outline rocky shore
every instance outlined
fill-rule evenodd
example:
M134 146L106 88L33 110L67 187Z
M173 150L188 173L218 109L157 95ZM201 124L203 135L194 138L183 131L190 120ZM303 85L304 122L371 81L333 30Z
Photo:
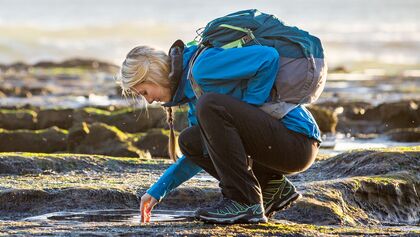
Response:
M92 155L26 153L0 153L0 217L0 233L20 235L64 235L90 233L100 234L111 233L128 235L133 234L147 235L153 233L175 233L179 235L199 234L212 235L218 231L227 231L222 233L253 235L283 235L298 236L325 235L396 235L414 236L420 233L420 207L418 192L420 185L420 146L372 150L357 150L330 157L320 157L308 171L290 177L304 197L290 208L275 215L269 224L249 225L219 226L204 224L194 220L190 217L179 220L164 221L141 226L132 219L126 218L120 213L125 209L133 217L137 215L138 197L149 187L170 164L168 160L158 159L119 157ZM215 181L203 179L206 174L200 173L198 177L187 182L171 193L157 206L157 210L185 211L212 204L220 199L220 192ZM79 212L79 218L84 218L81 224L69 218L65 225L57 213L42 221L31 220L30 217L62 211ZM109 213L83 214L87 210L110 210Z
M378 85L395 86L395 93L407 95L396 101L366 100L357 94L351 97L353 91L341 89L338 85L349 82L340 79L340 72L336 72L319 102L308 107L317 121L327 145L329 138L343 135L358 142L383 141L409 145L378 149L360 149L337 153L330 147L324 146L313 166L305 172L289 177L304 196L290 208L276 214L268 224L223 226L203 224L192 217L194 209L217 202L221 195L216 181L203 172L170 193L156 208L151 224L139 225L138 198L164 171L171 163L167 154L168 131L164 111L158 106L153 105L146 108L138 104L128 105L113 81L119 67L99 60L71 59L63 62L40 62L32 65L21 63L0 66L0 215L0 235L29 236L106 236L110 234L124 236L171 235L188 236L192 235L293 236L349 236L353 235L374 236L420 236L420 199L418 194L420 187L420 101L414 88L408 91L407 86L419 84L414 78L376 78L353 82L357 88L368 88L371 93L385 93ZM185 106L175 111L175 129L178 135L187 125L187 114Z

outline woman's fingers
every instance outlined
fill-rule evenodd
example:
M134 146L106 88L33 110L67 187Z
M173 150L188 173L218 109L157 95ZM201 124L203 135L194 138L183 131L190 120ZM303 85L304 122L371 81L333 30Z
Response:
M145 215L145 222L149 223L151 218L151 212L147 212L146 210Z
M145 201L141 200L140 207L141 222L142 223L144 223L144 219L145 221L144 216L144 202Z
M141 200L140 207L141 219L141 223L145 223L147 218L145 217L147 217L146 213L147 211L148 203L149 201L142 198Z
M141 198L140 207L141 219L141 223L151 222L150 221L151 217L151 213L153 208L158 202L155 198L150 195L146 193Z
M157 203L157 200L156 199L152 197L149 204L148 205L147 212L150 213L151 213L152 210Z

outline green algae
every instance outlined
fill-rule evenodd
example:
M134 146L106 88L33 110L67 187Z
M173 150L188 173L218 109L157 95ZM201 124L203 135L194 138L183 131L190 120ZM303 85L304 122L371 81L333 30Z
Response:
M9 130L1 128L0 129L0 133L12 134L15 133L25 133L40 134L48 132L52 130L54 130L59 133L65 134L66 135L68 134L68 130L62 129L55 126L52 127L44 129L33 130L27 129L23 129Z
M90 133L90 128L91 130L93 126L97 125L106 129L107 130L108 130L115 134L120 141L124 141L128 139L128 135L124 132L123 132L115 126L109 125L105 123L99 122L89 125L84 122L83 123L83 130L87 132L88 133Z
M392 152L397 152L401 153L406 152L420 152L420 146L396 146L398 147L380 148L359 148L350 150L342 153L343 154L350 154L358 152L364 152L368 151L377 152L385 152L383 153Z
M82 111L83 111L90 114L95 114L107 116L111 116L112 114L112 112L105 110L92 107L85 107L87 108L83 108Z
M0 114L5 114L12 115L16 114L16 115L18 118L20 113L22 115L24 114L28 114L34 117L38 116L36 115L38 114L34 111L29 109L0 109Z

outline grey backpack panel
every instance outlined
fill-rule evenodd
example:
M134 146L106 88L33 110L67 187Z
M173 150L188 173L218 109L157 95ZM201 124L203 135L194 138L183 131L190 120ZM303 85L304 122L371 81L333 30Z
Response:
M281 57L279 61L279 69L273 90L273 94L272 101L261 106L261 109L276 118L282 118L295 107L300 104L312 103L318 99L324 88L326 81L327 69L327 65L324 58L293 58Z
M275 83L275 88L277 95L275 98L288 103L302 104L315 102L314 101L318 98L324 87L326 79L326 67L325 60L317 58L313 60L305 58L291 58L281 57L279 61L279 69Z
M302 104L315 102L319 97L324 89L326 83L328 67L325 58L314 58L314 65L315 65L314 69L309 71L309 75L312 74L313 79L311 85L307 91L308 92L302 100L301 102Z

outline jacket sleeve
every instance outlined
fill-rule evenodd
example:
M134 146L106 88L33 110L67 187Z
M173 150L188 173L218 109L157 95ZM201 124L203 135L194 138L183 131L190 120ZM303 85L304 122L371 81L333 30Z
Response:
M275 81L279 65L279 54L274 48L265 46L255 45L246 47L226 49L218 48L209 48L198 57L193 69L193 75L198 84L205 86L211 84L216 84L223 83L224 80L237 80L239 81L246 80L246 88L242 100L250 104L258 105L262 105L268 97Z
M168 168L158 180L158 181L151 186L146 192L150 195L155 198L160 202L166 195L166 194L194 176L202 170L202 168L191 161L184 156L181 156L177 161Z

